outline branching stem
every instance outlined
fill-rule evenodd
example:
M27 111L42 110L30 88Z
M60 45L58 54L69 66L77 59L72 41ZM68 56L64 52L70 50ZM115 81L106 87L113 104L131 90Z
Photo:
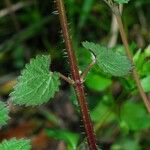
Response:
M86 77L88 73L95 63L95 60L93 60L87 67L81 75L81 79L84 80L85 76Z
M59 17L61 25L63 35L65 42L67 53L70 65L72 78L75 82L74 87L76 92L77 98L79 103L82 116L84 126L87 137L87 139L89 147L90 150L97 150L96 140L92 123L90 117L86 100L85 95L85 94L82 81L80 76L78 66L77 68L77 63L75 55L73 49L72 42L70 37L69 32L67 21L67 17L66 16L64 4L63 0L56 0L57 7L58 9Z
M71 79L70 79L62 74L60 72L59 74L60 78L64 80L69 83L69 84L74 85L74 81Z
M133 58L132 54L130 50L127 38L124 28L122 21L121 16L118 12L117 14L115 14L118 24L122 40L123 43L125 47L126 52L128 57L134 66ZM140 81L140 78L137 72L136 67L134 67L133 70L133 76L135 80L137 86L142 99L149 113L150 113L150 103L146 95L147 94L145 94ZM119 13L119 10L118 11Z
M133 65L134 66L133 56L130 50L129 45L126 34L124 28L123 23L121 17L120 10L119 12L119 7L113 3L110 3L111 0L104 0L108 5L111 9L115 16L118 24L119 29L123 44L124 44L126 52L127 55ZM134 67L133 70L133 77L135 81L141 97L146 107L148 112L150 113L150 103L142 87L140 80L140 78L137 72L136 67Z

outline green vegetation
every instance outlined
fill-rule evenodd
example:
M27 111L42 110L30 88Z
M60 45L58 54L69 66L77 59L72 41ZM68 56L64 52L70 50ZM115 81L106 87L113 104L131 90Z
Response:
M103 0L99 1L89 0L64 0L67 18L67 23L65 23L59 4L60 0L56 0L56 3L48 0L42 2L38 0L33 1L23 0L3 0L0 7L0 74L0 150L51 150L55 149L82 150L110 149L111 150L147 150L150 146L149 142L150 124L150 67L150 44L149 46L150 33L149 29L150 17L149 0L141 1L143 0ZM65 34L69 34L70 40ZM68 24L70 30L67 31ZM75 53L75 59L72 53ZM58 11L55 10L57 5ZM60 29L62 35L60 37Z

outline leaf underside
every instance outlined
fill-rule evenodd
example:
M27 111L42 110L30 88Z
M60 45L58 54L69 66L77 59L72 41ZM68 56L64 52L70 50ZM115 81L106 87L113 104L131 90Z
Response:
M30 106L34 106L42 104L46 102L51 98L53 98L54 95L56 91L58 91L60 83L58 73L49 71L50 63L50 56L44 55L40 55L35 58L36 59L31 59L30 63L26 65L24 70L22 72L20 77L19 75L18 81L15 87L14 86L14 91L10 94L12 101L16 104Z
M0 126L2 126L6 124L9 118L8 113L9 113L9 109L7 108L6 104L0 101Z
M82 43L85 48L90 50L95 54L96 58L97 65L98 65L100 69L101 69L106 73L108 73L114 76L124 76L128 74L132 69L132 66L130 60L125 55L118 52L116 52L111 49L109 49L105 47L98 44L97 44L90 42L84 42Z
M0 150L31 150L30 140L28 140L22 139L18 140L14 138L15 139L5 140L1 142L3 143L0 143Z

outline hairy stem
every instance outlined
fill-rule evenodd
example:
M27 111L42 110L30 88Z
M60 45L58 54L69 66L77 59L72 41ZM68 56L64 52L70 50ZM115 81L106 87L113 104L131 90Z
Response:
M59 72L59 77L67 82L72 85L74 84L74 81L71 79L70 79L62 74L60 73Z
M56 0L57 7L58 9L59 17L61 25L63 35L65 42L67 53L71 69L71 71L72 79L73 79L75 83L74 82L74 87L76 92L77 98L79 103L82 116L84 126L87 137L87 140L89 145L89 149L92 150L97 150L96 140L93 127L91 121L89 114L88 107L86 101L85 94L83 86L79 72L77 65L77 63L75 55L73 49L72 42L70 37L69 32L67 21L67 17L66 16L64 4L63 0Z
M84 79L87 75L90 70L94 65L96 60L93 60L87 67L81 75L81 79L84 80Z
M130 50L126 34L125 33L124 27L122 21L120 14L118 13L119 14L115 14L118 24L122 40L125 47L126 52L128 57L132 63L134 65L132 53L131 54ZM140 81L140 78L137 72L136 67L134 67L133 70L133 76L135 80L137 86L142 99L149 113L150 113L150 103L146 95L147 94L145 94Z

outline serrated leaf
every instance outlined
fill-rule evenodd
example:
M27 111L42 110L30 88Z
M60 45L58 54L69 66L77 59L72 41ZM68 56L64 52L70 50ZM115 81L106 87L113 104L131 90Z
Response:
M54 95L56 91L58 91L60 83L58 73L52 72L49 71L50 63L50 56L42 55L43 56L38 56L34 59L31 59L30 64L27 64L22 72L21 76L18 79L18 81L15 87L14 86L14 90L10 95L11 97L13 102L16 104L29 106L33 106L42 104L46 102L51 98L53 98Z
M6 104L0 101L0 126L1 126L5 125L9 118L8 113L9 113L9 109L7 108Z
M114 76L124 76L128 74L131 71L132 67L130 60L125 55L120 53L121 52L116 52L111 49L109 49L105 47L98 44L97 44L90 42L84 42L82 43L85 48L91 50L96 56L97 65L106 73L108 73Z
M115 2L120 4L127 3L130 1L128 0L114 0Z
M0 150L31 150L31 147L30 140L20 139L18 140L14 138L15 139L5 140L1 142L3 143L0 143Z
M126 103L125 102L121 108L121 115L120 113L121 122L123 122L128 128L130 130L136 131L142 129L150 127L150 117L148 113L146 111L145 107L141 104L128 101Z

